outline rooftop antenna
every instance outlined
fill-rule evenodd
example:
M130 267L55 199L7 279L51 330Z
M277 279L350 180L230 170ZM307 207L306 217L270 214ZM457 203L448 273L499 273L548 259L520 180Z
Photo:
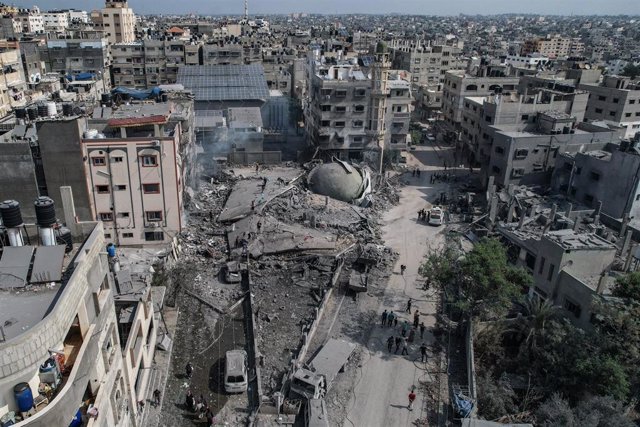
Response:
M244 3L244 18L248 23L248 0L245 0Z

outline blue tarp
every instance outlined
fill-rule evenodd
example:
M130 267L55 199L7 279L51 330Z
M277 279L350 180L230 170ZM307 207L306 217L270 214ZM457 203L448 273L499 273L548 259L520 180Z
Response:
M81 80L91 80L95 78L95 75L92 73L84 72L86 73L80 73L75 75L74 78L76 81Z
M472 411L474 406L473 402L466 397L462 393L453 394L454 400L453 404L454 408L459 415L463 418L469 417Z
M143 100L159 96L161 93L161 89L158 87L154 87L150 89L144 90L139 90L123 87L117 87L111 90L112 95L126 94L131 98L138 100Z

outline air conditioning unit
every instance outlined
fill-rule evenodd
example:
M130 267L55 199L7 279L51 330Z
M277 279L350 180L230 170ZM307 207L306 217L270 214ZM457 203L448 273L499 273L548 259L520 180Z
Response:
M160 227L160 223L158 222L152 222L148 223L147 227L150 228L158 228Z

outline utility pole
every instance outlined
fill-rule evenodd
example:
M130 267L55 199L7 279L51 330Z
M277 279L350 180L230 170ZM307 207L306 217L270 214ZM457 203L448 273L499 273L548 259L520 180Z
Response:
M375 61L372 65L371 74L371 91L367 129L367 133L369 137L369 143L375 143L378 147L380 151L379 158L379 173L382 178L383 172L383 161L385 145L386 117L386 100L388 93L388 74L391 66L390 57L386 44L380 41L376 46L375 57Z

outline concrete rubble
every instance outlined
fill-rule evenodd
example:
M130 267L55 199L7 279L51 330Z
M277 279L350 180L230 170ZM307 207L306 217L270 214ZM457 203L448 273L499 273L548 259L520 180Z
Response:
M241 301L250 293L252 313L234 313L234 319L254 320L255 337L245 336L247 342L255 338L256 347L255 361L260 383L259 398L268 399L283 388L328 291L335 286L347 286L356 278L362 284L375 283L388 275L396 255L382 244L378 222L381 213L398 200L398 187L402 184L397 176L386 178L378 190L368 195L363 207L313 193L308 187L307 176L310 168L273 167L257 169L251 168L228 169L202 183L188 203L189 225L179 238L183 256L174 269L167 299L180 307L182 317L178 324L187 324L176 333L193 336L177 336L171 368L178 374L195 353L207 357L200 369L209 369L208 376L216 376L212 369L220 364L215 359L225 354L208 354L202 350L208 345L220 348L216 335L224 341L225 332L214 325L223 323L234 303ZM209 395L220 420L238 416L233 407L252 406L252 402L241 401L229 402L221 396ZM229 283L225 278L226 263L236 259L239 270L249 270L249 284ZM167 392L179 400L186 387L179 381L169 381Z

